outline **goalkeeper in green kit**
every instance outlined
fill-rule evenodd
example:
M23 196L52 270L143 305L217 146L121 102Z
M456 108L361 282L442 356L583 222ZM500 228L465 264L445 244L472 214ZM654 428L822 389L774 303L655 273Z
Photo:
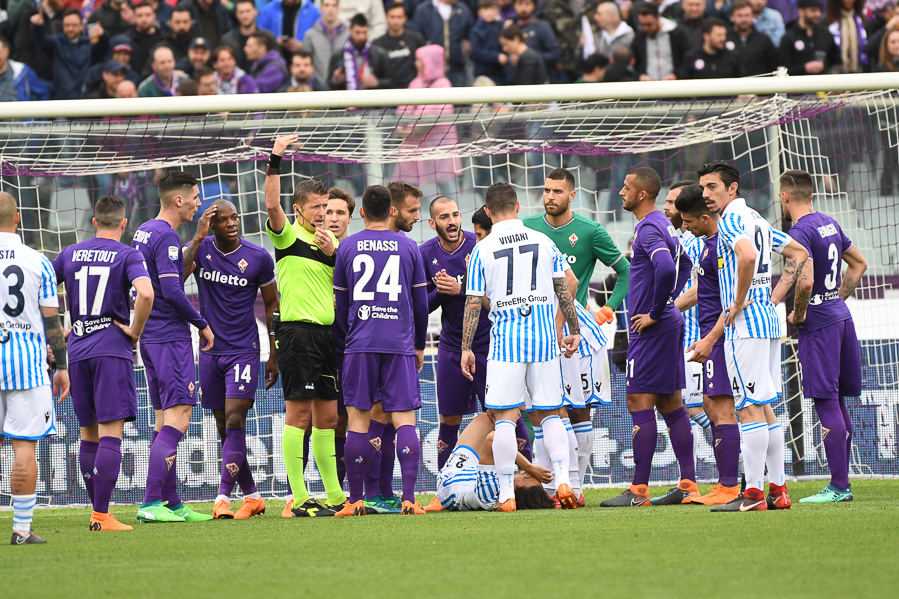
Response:
M524 226L546 234L553 241L568 262L578 282L575 296L579 319L589 319L591 314L587 304L590 283L597 260L615 270L619 277L607 303L592 315L596 321L580 323L582 329L586 326L597 331L591 348L584 344L579 350L581 357L578 364L563 365L565 400L570 420L567 424L573 459L575 450L579 481L583 481L592 450L594 434L590 414L591 405L610 404L611 395L608 358L606 348L597 351L596 344L606 345L604 337L597 326L613 321L615 311L627 295L630 269L629 263L602 225L571 211L571 204L576 194L574 176L565 168L557 168L547 173L543 193L545 214L534 215L523 219ZM535 426L535 449L539 449L540 433ZM572 481L575 476L572 468Z

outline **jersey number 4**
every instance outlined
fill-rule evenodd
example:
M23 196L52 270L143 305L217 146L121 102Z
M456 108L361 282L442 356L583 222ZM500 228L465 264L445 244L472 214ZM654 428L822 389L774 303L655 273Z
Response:
M396 254L389 256L377 282L375 291L366 291L365 288L373 277L376 267L373 257L367 254L359 254L354 257L352 265L354 273L362 272L353 288L353 301L374 301L375 292L386 294L390 302L397 302L403 286L399 283L400 256Z
M507 248L494 252L494 258L498 260L503 258L507 258L506 279L506 296L513 295L514 256L515 258L514 248ZM531 253L531 267L530 290L536 290L536 273L539 256L539 245L535 244L522 245L517 247L519 254Z

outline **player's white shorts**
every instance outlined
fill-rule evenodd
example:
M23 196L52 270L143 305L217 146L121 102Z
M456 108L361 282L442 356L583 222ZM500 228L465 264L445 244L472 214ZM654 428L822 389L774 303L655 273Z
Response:
M740 410L749 404L762 405L775 401L782 388L781 363L781 343L779 339L738 338L731 340L726 340L724 344L728 372L734 397L735 409Z
M564 402L567 407L574 408L584 408L590 405L611 405L611 395L610 372L607 349L604 347L589 356L582 356L576 352L571 358L560 357L562 368Z
M55 411L50 384L25 390L0 390L0 426L4 436L16 439L29 440L37 440L47 436L56 434Z
M559 357L541 362L506 362L488 359L487 364L485 399L485 407L491 409L509 409L525 407L529 410L546 410L557 409L563 405L563 392L561 368Z
M499 487L494 465L480 465L477 453L469 447L461 445L455 448L438 475L436 496L445 510L456 511L490 510L496 505L499 495Z
M686 407L702 407L703 403L703 364L699 362L693 362L689 361L694 352L684 353L686 388L682 390L682 398Z

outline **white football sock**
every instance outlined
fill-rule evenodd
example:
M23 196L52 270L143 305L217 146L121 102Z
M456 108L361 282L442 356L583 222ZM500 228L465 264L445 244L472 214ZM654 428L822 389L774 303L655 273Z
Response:
M499 487L499 503L503 503L509 499L514 499L514 483L515 461L517 454L517 444L515 432L515 423L508 420L498 420L495 424L495 433L492 444L492 448Z
M552 466L545 445L543 435L543 428L539 425L532 425L534 433L533 455L535 460L535 463L551 470ZM549 483L543 483L542 485L548 496L552 497L555 493L555 482L554 480Z
M769 477L771 483L780 486L784 484L785 480L785 472L784 457L785 453L783 429L780 422L768 425L768 432L769 438L766 456L766 461Z
M549 457L557 491L561 484L571 485L569 474L569 444L567 432L560 416L547 416L541 423L546 451Z
M703 434L703 430L701 426L695 422L692 422L691 429L693 440L693 454L695 462L699 464L699 457L700 439Z
M218 495L217 495L214 502L217 503L220 501L225 501L229 503L230 503L230 498L224 495L220 494Z
M590 461L594 440L594 432L592 422L586 421L584 422L576 423L572 425L576 436L578 449L577 456L579 475L579 479L583 486Z
M562 421L566 429L568 438L569 454L569 474L570 484L576 498L580 494L582 485L579 477L578 460L578 450L577 439L573 429L569 418L563 418Z
M257 491L257 492L244 496L244 499L252 499L256 500L261 499L261 493Z
M768 427L766 422L752 422L740 425L742 433L742 451L747 489L751 488L759 490L763 489L765 462L769 439Z
M36 494L29 494L27 495L12 495L13 509L13 530L23 536L27 536L31 529L32 518L36 502Z

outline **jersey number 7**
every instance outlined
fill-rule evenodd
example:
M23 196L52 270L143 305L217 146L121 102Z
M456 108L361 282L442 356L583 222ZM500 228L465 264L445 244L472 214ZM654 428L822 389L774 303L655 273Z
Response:
M506 295L513 295L514 255L515 257L514 248L507 248L493 252L496 260L506 257L507 261ZM531 267L530 290L536 290L536 273L539 256L539 244L518 245L518 250L519 254L531 253Z

